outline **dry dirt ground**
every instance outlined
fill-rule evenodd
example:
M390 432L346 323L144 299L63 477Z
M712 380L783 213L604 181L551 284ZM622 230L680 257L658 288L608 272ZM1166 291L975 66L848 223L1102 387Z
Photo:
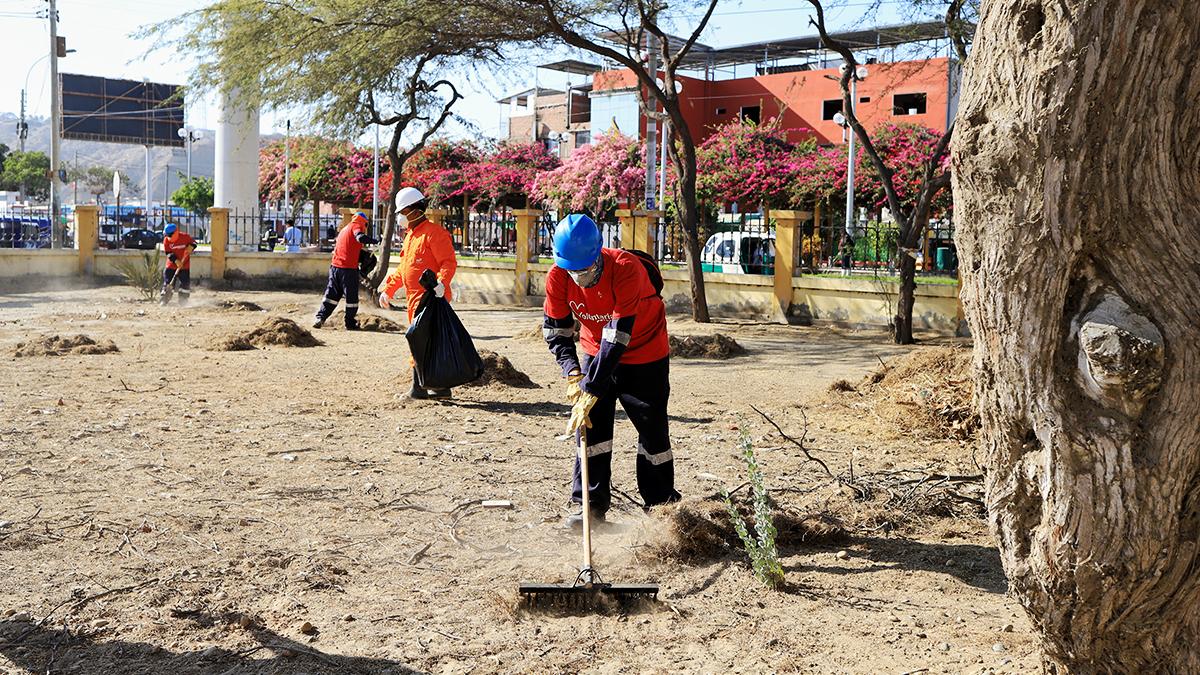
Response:
M756 582L738 550L687 563L655 555L666 528L634 506L634 433L626 420L618 423L614 469L618 525L597 535L597 566L610 581L659 583L661 603L628 613L554 616L513 610L519 581L571 581L580 557L578 539L561 527L572 446L561 438L568 410L554 363L541 341L519 336L540 321L539 311L463 305L457 308L478 346L506 356L540 388L461 388L451 403L398 401L408 384L406 344L400 334L316 330L323 347L207 351L220 338L279 314L306 324L320 294L198 291L185 309L138 302L130 288L111 288L0 293L0 671L106 673L712 672L914 673L1031 671L1039 664L1028 623L1006 592L1000 563L982 520L971 517L925 518L900 526L852 527L847 541L823 544L781 543L788 589L768 592ZM705 326L673 319L674 334L726 333L748 347L749 354L727 361L673 361L671 413L678 487L687 498L702 498L745 481L736 445L740 428L748 430L781 508L812 510L814 494L832 495L857 508L749 407L756 405L796 437L809 417L806 445L836 473L909 468L957 474L977 473L968 444L897 432L867 407L830 405L829 383L858 379L902 352L878 333L726 322ZM15 358L16 344L41 336L79 334L116 343L119 353ZM229 300L251 301L267 311L249 312L217 306ZM481 507L484 499L511 500L512 509Z

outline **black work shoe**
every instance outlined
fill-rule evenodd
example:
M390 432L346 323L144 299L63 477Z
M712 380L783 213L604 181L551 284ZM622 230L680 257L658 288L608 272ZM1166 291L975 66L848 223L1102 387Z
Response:
M326 320L319 317L315 319L313 325L312 323L312 328L317 329L321 328Z
M429 399L430 397L429 393L424 389L414 386L408 393L404 395L404 398L420 400Z
M354 324L347 324L345 327L347 331L357 331L361 330L360 325L356 323Z
M448 389L434 389L428 390L428 394L429 398L438 399L447 399L452 398L452 390L447 388Z
M580 512L566 517L563 522L563 527L570 530L581 531L583 524L582 508ZM597 527L607 523L605 511L592 510L591 515L591 523L592 527Z

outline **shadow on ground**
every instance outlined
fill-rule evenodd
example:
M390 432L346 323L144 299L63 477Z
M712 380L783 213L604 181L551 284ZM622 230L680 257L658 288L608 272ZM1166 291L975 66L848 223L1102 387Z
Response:
M929 572L948 575L974 587L993 593L1002 594L1008 590L998 551L993 547L970 544L931 543L899 538L855 537L846 543L857 547L853 557L870 561L870 565L862 566L861 562L843 565L805 565L787 571L805 571L838 575L850 575L897 569Z
M138 673L194 673L231 675L257 673L353 673L406 674L419 672L400 662L389 660L331 654L307 644L302 644L261 627L252 626L245 631L258 644L238 651L215 647L203 651L175 652L147 643L122 641L69 626L40 625L27 621L0 621L0 652L16 666L29 672ZM217 618L207 615L188 617L202 625L236 621L236 617Z

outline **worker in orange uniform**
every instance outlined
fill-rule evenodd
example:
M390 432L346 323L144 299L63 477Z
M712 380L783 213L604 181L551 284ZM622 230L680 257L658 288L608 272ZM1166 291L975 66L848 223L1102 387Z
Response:
M379 297L379 306L389 308L396 292L403 285L407 301L407 317L410 324L425 292L419 281L422 274L428 269L436 274L438 282L433 291L437 297L452 299L450 284L457 267L456 256L451 236L442 226L433 223L426 218L427 201L420 191L412 187L406 187L399 191L396 198L396 208L407 224L407 231L402 247L400 263L397 271L386 278L384 288ZM409 396L416 399L431 398L448 398L451 394L450 390L424 390L418 387L415 363L413 373L413 384Z
M168 223L164 230L163 248L167 256L167 261L163 274L163 286L160 293L160 304L165 305L169 303L175 282L179 282L179 305L185 305L190 295L190 255L197 247L197 242L188 234L178 230L178 226L173 223Z
M321 306L317 310L313 328L320 328L333 312L341 298L345 297L345 326L347 330L360 330L357 320L359 283L359 264L360 254L364 245L378 244L379 240L370 237L366 229L369 222L364 212L357 212L351 220L337 235L327 284Z

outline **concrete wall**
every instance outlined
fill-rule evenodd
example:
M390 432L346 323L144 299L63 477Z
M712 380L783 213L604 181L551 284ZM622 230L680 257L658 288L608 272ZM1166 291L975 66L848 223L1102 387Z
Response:
M25 249L0 249L0 288L4 279L16 279L28 277L60 277L73 276L79 274L79 258L78 251L71 249L54 250L48 249L29 250Z
M788 319L800 323L879 327L888 325L895 307L897 283L883 278L879 281L806 276L793 278L793 303ZM522 296L516 292L516 263L462 258L453 285L456 298L468 302L493 304L537 306L541 305L549 264L530 263L528 289ZM767 321L772 320L775 301L773 276L710 273L705 275L709 306L714 317L735 317ZM228 252L226 278L231 279L255 279L261 282L307 279L317 286L328 274L329 253L284 253ZM78 275L78 251L0 249L0 290L4 280L31 277L68 277ZM914 320L916 328L952 334L958 326L957 285L918 284ZM664 297L671 312L690 312L690 285L685 271L664 271ZM95 251L96 277L119 277L118 263L141 258L142 251ZM193 279L211 278L211 257L207 251L197 251L192 258Z

